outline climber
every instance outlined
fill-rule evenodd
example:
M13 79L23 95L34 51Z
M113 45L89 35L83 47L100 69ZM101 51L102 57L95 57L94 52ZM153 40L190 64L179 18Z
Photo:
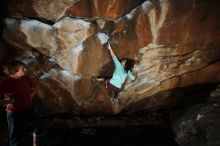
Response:
M113 60L115 67L114 73L113 74L111 78L101 77L96 77L96 80L100 82L104 82L105 88L107 88L109 92L109 94L113 99L117 99L117 97L118 93L122 90L126 81L127 75L131 80L135 80L136 78L134 75L133 66L134 68L134 61L128 58L123 58L119 61L114 52L112 49L111 45L108 43L107 47Z

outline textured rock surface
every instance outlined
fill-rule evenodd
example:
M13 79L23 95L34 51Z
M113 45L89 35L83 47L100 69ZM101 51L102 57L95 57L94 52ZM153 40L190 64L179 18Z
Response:
M95 0L51 0L29 0L28 2L23 0L15 0L11 2L10 2L8 10L8 16L34 17L52 21L55 21L59 19L68 15L76 17L95 18L101 18L112 19L119 18L123 15L124 15L143 2L145 0L119 0L121 1L111 0L112 1L106 0L99 1Z
M220 90L219 88L212 92L210 97L209 97L207 102L199 104L192 106L191 107L184 110L178 111L175 113L171 115L171 121L173 122L172 126L174 131L176 135L176 140L180 146L192 145L201 146L218 146L220 142L219 138L220 130L219 121L220 123L220 118L219 114L220 110Z
M179 97L173 94L177 88L186 88L198 84L215 83L220 81L220 47L220 27L219 11L220 6L217 0L210 1L206 0L180 0L176 1L172 0L161 0L143 1L139 0L119 1L104 1L60 0L47 1L49 0L33 1L16 0L8 3L7 15L8 17L5 21L4 37L7 42L15 47L13 51L13 57L22 60L28 64L30 73L38 80L40 87L40 91L36 100L38 104L36 105L40 113L50 114L60 112L71 112L75 114L89 115L110 114L116 114L122 111L134 112L141 110L152 110L172 107ZM106 48L106 41L111 42L115 52L120 57L126 56L136 60L135 68L138 73L138 79L132 83L128 81L124 90L119 95L120 102L115 102L111 100L103 86L92 81L92 76L105 75L110 76L113 70L113 65L109 54Z

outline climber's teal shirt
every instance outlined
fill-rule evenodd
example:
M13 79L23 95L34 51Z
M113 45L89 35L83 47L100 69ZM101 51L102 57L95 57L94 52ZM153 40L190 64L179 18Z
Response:
M124 67L117 58L118 57L114 56L113 59L115 66L115 70L111 79L110 78L110 83L116 87L118 88L122 88L121 87L125 80L127 76L127 74L129 78L133 80L135 80L135 77L130 70L127 73L124 68Z

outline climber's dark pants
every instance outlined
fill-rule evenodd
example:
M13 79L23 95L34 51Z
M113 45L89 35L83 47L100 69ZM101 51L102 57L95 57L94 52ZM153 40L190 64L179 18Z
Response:
M116 87L110 83L110 79L106 79L108 80L105 80L104 84L106 89L108 89L109 95L113 98L117 98L118 94L118 93L122 90Z

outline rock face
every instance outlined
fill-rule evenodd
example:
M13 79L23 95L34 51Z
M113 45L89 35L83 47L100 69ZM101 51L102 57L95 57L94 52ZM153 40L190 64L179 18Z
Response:
M173 124L172 125L174 131L176 135L176 140L180 146L192 145L203 146L207 146L209 145L214 146L218 146L220 142L219 138L220 128L219 124L220 120L219 111L220 113L220 90L219 88L212 92L210 97L208 97L208 101L203 103L192 106L190 108L176 112L171 115Z
M22 1L24 0L16 0L12 2L10 2L8 9L8 15L11 16L15 16L34 17L48 20L53 21L55 21L63 17L68 16L80 17L89 18L98 18L115 19L120 18L120 17L133 9L143 2L145 1L143 0L124 0L118 1L114 0L108 1L110 0L103 0L101 1L93 0L41 0L35 1L37 0L30 0L27 2Z
M98 1L93 0L89 1L77 0L45 0L35 1L15 0L8 4L7 14L8 18L5 19L4 38L8 43L14 46L14 55L10 57L22 60L28 64L30 74L38 80L40 87L40 91L36 101L36 106L40 113L48 114L62 112L70 112L81 115L97 115L116 114L122 111L133 112L141 110L152 110L173 107L178 100L184 96L174 94L177 88L186 88L197 84L216 83L220 82L220 32L219 28L220 24L219 14L220 6L217 0L210 1L206 0L158 0ZM128 81L124 89L119 95L120 102L116 102L112 101L103 85L93 82L92 77L102 75L111 76L113 69L113 65L108 51L106 47L107 40L111 43L114 50L118 57L122 57L126 56L136 61L135 68L138 74L138 78L133 82Z

